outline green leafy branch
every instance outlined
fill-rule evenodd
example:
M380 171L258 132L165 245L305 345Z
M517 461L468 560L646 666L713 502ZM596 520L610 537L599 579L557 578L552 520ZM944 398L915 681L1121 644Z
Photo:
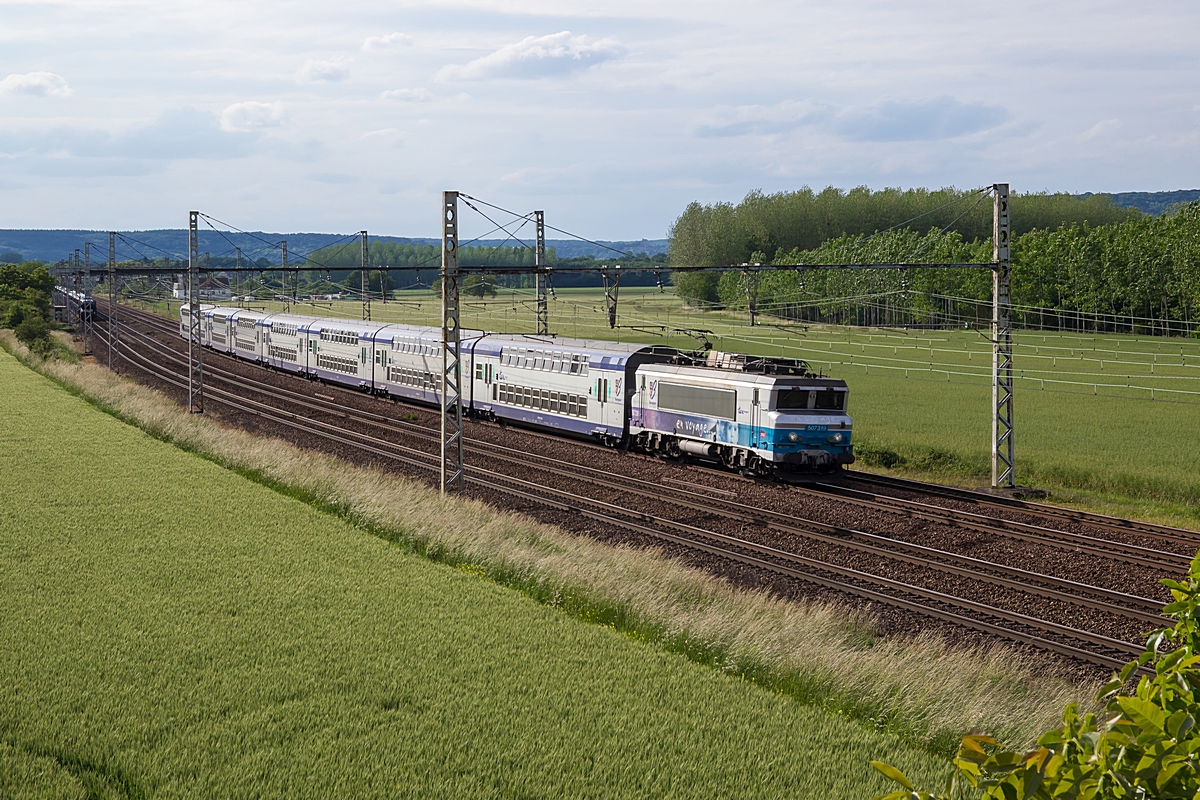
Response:
M1174 598L1162 611L1176 620L1176 625L1151 632L1144 653L1126 665L1100 691L1096 701L1104 703L1104 715L1082 714L1073 703L1064 710L1062 727L1042 734L1034 749L1022 752L1007 747L989 736L973 733L963 738L942 794L918 790L902 772L887 763L872 761L873 767L903 788L874 800L962 800L967 797L1000 800L1091 800L1095 798L1129 798L1136 800L1167 798L1200 798L1200 655L1200 558L1192 561L1186 582L1163 580ZM1122 690L1138 671L1143 672L1132 694Z

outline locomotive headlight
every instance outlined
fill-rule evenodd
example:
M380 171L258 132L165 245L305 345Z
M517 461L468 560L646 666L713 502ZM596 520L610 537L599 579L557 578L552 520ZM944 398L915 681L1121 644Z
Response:
M844 437L842 433L837 433L829 437L829 441L834 443L838 443L842 442Z
M797 433L793 432L788 435L788 439L790 442L794 442L798 441L799 437Z

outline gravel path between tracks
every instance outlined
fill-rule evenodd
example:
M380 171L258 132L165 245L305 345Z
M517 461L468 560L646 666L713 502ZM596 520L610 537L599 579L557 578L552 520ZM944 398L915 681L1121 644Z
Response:
M970 556L1160 600L1167 596L1158 581L1162 573L1145 567L1117 564L1106 558L931 521L916 519L899 512L858 507L820 492L741 478L705 467L670 463L634 454L622 454L588 443L566 440L493 424L468 422L469 441L486 441L653 482L668 496L674 487L698 489L749 505L870 532ZM870 555L755 526L705 524L712 529L855 568L1125 640L1137 641L1150 624L1023 591L992 585ZM603 541L663 549L682 560L744 586L767 589L781 597L793 599L831 599L865 609L878 619L881 631L890 634L936 630L956 641L972 643L987 642L984 635L937 623L911 613L842 596L832 591L678 546L534 504L508 498L488 496L489 502ZM416 406L397 404L207 352L208 363L258 382L324 399L332 399L348 407L396 418L409 417L415 424L437 428L437 412ZM237 425L342 456L352 461L405 472L428 482L431 475L325 441L316 442L299 432L217 406L213 409ZM663 504L613 493L611 498L625 506L687 522L692 520ZM170 329L154 331L156 340L175 351L187 348ZM1058 667L1091 678L1099 671L1069 663ZM415 440L389 435L388 440L431 449ZM1130 535L1127 543L1146 544L1147 537ZM572 482L558 478L553 485L570 490ZM176 388L154 382L169 393L178 395ZM348 425L372 434L371 427ZM1074 526L1081 532L1096 534L1084 526ZM153 331L143 323L137 328Z

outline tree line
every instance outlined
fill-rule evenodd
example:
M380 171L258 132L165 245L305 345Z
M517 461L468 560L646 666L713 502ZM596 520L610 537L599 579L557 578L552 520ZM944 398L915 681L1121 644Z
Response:
M825 241L844 235L867 235L896 226L920 232L947 228L960 232L968 242L992 237L992 206L982 192L953 189L887 189L876 191L861 187L846 191L831 187L818 192L806 187L797 191L768 194L752 191L741 203L689 204L669 230L671 261L673 265L712 266L772 260L780 253L815 249ZM1029 193L1010 196L1010 222L1014 236L1035 229L1055 229L1063 225L1088 223L1094 226L1127 221L1144 215L1135 209L1118 207L1107 195L1079 197L1064 193Z
M0 327L13 328L16 336L32 350L45 357L55 349L49 336L52 296L54 280L45 264L39 261L30 261L14 264L7 260L0 264Z
M1012 294L1014 304L1052 310L1017 315L1023 325L1111 330L1145 329L1171 331L1169 321L1194 320L1200 307L1200 203L1193 203L1156 217L1129 210L1099 205L1098 223L1090 216L1097 196L1068 203L1061 194L1013 197ZM788 319L841 321L856 324L923 322L947 323L965 318L987 318L992 288L989 270L805 270L804 266L840 263L985 263L992 260L990 218L986 232L908 225L880 232L841 231L812 247L753 251L741 260L721 261L715 245L698 265L752 263L798 267L794 270L764 273L758 278L756 298L759 310ZM747 308L754 280L739 272L674 273L678 294L698 307ZM672 233L672 263L687 263L681 252L697 252L697 245L677 223ZM1048 214L1050 198L1056 198L1062 220ZM980 203L991 215L991 202ZM889 203L902 193L884 197Z

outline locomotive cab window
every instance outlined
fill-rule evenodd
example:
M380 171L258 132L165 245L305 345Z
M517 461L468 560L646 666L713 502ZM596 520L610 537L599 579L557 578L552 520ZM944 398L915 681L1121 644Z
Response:
M780 390L777 394L775 407L779 410L810 410L833 411L843 410L844 406L846 393L832 388L822 389L812 389L805 387L793 387Z
M846 393L832 389L825 389L827 390L813 392L814 396L814 408L820 410L842 410Z
M777 393L775 407L779 410L805 410L809 408L810 390L806 388L789 387L780 389Z

